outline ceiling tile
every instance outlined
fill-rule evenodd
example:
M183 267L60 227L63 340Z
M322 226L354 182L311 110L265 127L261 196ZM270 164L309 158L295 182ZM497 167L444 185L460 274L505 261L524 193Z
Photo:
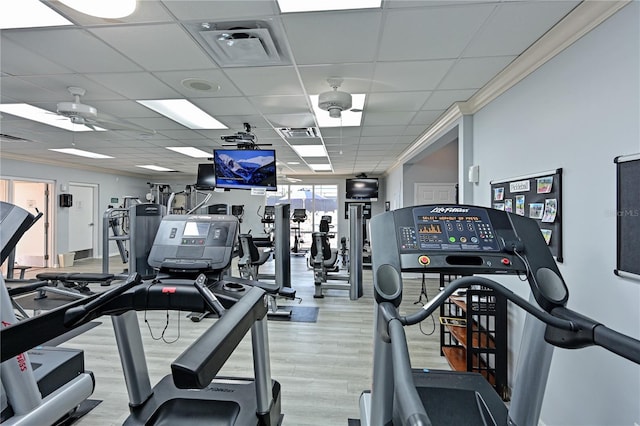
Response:
M242 94L235 86L231 80L220 69L200 70L194 70L187 69L180 71L154 72L156 77L186 97L218 97L241 96ZM182 81L189 78L203 80L219 87L218 92L213 92L197 91L182 85Z
M180 94L166 85L151 74L142 72L136 73L103 73L89 74L88 77L104 86L128 99L144 100L155 99L172 99L181 98Z
M370 113L366 112L364 116L364 125L405 125L409 123L415 114L415 112L398 112Z
M248 99L262 114L284 114L291 113L295 114L302 113L307 113L311 112L308 102L308 98L304 96L255 96Z
M367 113L372 112L401 111L419 111L429 96L431 92L427 91L418 92L396 92L374 93L369 96L366 102L366 108Z
M227 97L225 98L200 98L194 99L193 103L214 117L234 115L255 115L259 113L254 106L244 97Z
M62 15L66 16L75 23L82 25L89 25L93 26L100 25L111 25L125 23L138 23L161 22L172 21L171 15L165 10L160 1L154 0L150 0L138 1L135 11L129 16L117 19L110 19L94 17L77 11L57 1L47 1L49 7L59 11Z
M433 123L444 111L440 110L435 111L421 111L417 113L411 122L412 125L424 125L425 128Z
M21 76L39 74L56 74L71 73L72 71L63 65L42 58L38 55L8 39L3 39L1 43L0 54L0 61L3 73L5 73L16 76Z
M181 27L175 24L164 24L160 25L147 25L116 27L103 27L91 29L90 31L139 65L147 71L157 71L195 69L205 69L216 68L215 64L189 36ZM166 50L173 52L169 55L158 54L158 50Z
M268 95L302 95L303 91L296 74L295 69L291 66L283 66L279 67L259 67L237 68L227 69L226 72L229 77L241 91L245 96Z
M561 18L577 5L578 1L532 1L527 2L510 2L501 4L464 51L463 57L518 55L545 33Z
M331 89L327 79L331 77L338 77L344 79L339 89L350 93L365 93L369 91L374 67L372 63L360 63L358 64L342 64L320 65L313 65L301 66L298 68L306 91L308 95L312 95L321 93Z
M3 35L18 44L41 55L47 60L58 64L77 72L117 72L136 71L141 70L137 65L96 37L84 30L71 28L66 29L19 32Z
M430 110L447 109L454 103L460 101L467 101L476 92L475 88L470 90L437 90L433 92L425 104L423 105L423 109Z
M246 0L240 1L226 0L207 1L197 0L193 1L185 0L164 0L163 3L179 20L204 20L218 22L232 18L238 18L261 17L279 14L274 1L256 0Z
M297 65L314 64L354 63L371 61L375 58L377 45L370 41L379 39L382 11L355 11L290 14L282 17L283 24L288 35L294 61Z
M459 57L476 32L490 15L496 5L473 4L447 8L401 9L389 11L385 23L378 56L378 61L416 60L421 59L453 59Z
M303 114L268 114L264 117L275 127L312 127L316 126L315 121L313 114L309 113Z
M459 60L443 80L438 89L477 89L483 86L494 76L508 65L516 57L510 56L504 56L502 57L470 58Z
M377 63L374 74L374 78L373 91L403 91L426 90L432 90L436 88L449 69L454 64L454 60L435 60L431 61L386 62Z

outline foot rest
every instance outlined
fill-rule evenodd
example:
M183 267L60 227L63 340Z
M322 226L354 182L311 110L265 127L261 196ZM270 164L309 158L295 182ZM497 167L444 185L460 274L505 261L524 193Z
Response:
M280 289L278 293L279 296L291 299L295 299L295 297L296 291L293 289L288 287L284 287Z

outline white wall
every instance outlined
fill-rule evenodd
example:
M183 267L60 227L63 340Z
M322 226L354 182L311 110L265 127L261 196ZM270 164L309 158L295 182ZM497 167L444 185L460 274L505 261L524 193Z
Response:
M52 213L55 217L55 228L53 232L55 240L52 259L57 259L57 254L68 252L68 229L74 225L69 223L68 209L58 207L58 196L61 192L61 186L68 188L70 182L92 184L98 185L98 210L100 214L99 229L98 235L100 240L96 257L102 257L102 214L109 206L111 197L117 197L122 201L122 196L129 195L141 197L149 191L146 183L148 179L90 171L22 161L0 158L0 169L2 177L55 180L54 193L50 195L55 201L55 207ZM115 252L115 245L112 251Z
M474 115L473 150L474 161L482 170L480 184L474 186L474 200L476 204L491 206L489 181L563 167L563 214L564 262L560 267L570 291L569 307L629 335L640 338L640 283L614 276L616 245L615 211L616 193L614 156L640 152L640 3L633 2L499 98ZM541 417L545 425L640 425L640 366L612 355L600 348L589 348L578 351L555 350ZM511 351L516 351L521 316L513 315Z
M453 141L438 149L429 155L416 162L404 165L403 188L403 206L405 207L414 204L414 183L458 183L458 142L455 138Z

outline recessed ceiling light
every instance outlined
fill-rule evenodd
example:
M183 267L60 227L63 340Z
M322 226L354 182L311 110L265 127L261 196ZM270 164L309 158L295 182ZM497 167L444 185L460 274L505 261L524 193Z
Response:
M25 28L57 26L72 25L74 24L38 0L2 0L0 3L0 29Z
M73 148L63 148L61 149L49 149L49 150L62 153L74 155L84 157L96 159L102 159L115 158L107 155L100 154Z
M328 155L324 146L322 145L295 145L291 146L296 152L299 156L304 157L327 157Z
M84 125L72 123L70 119L49 111L24 103L17 103L13 104L0 104L0 112L2 112L45 124L56 127L75 132L93 131L94 130ZM107 130L96 126L95 131L105 131Z
M289 161L285 164L294 165L298 165L301 163L297 161Z
M102 0L57 0L69 7L79 12L96 17L110 19L122 18L130 15L135 11L137 4L136 0L110 0L106 1Z
M321 109L318 106L318 95L311 95L309 96L319 127L353 127L361 125L362 115L362 110L364 107L366 96L365 94L352 94L352 108L359 111L348 110L350 111L341 111L341 118L333 118L329 116L329 112Z
M227 129L229 128L187 100L185 99L169 99L167 100L138 100L137 102L187 127L191 129L199 129L203 130L218 129Z
M165 147L168 149L179 153L185 155L195 158L207 158L212 156L212 152L206 152L197 148L193 147Z
M157 171L172 172L176 170L154 165L136 165L136 167L145 168L151 170Z
M310 167L315 171L331 171L332 169L331 164L309 164L309 168Z
M303 1L297 0L278 0L278 4L281 12L283 13L316 11L339 10L354 9L373 8L377 8L381 7L381 0L307 0Z

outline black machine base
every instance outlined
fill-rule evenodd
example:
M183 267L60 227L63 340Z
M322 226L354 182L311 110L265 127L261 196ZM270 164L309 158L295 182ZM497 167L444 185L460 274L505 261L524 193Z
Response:
M42 396L45 397L52 393L84 372L84 355L82 350L54 347L43 346L27 352L33 369L38 388ZM13 415L12 408L3 406L0 418L0 422L3 422Z
M413 379L419 395L425 407L427 413L433 425L447 425L484 426L488 425L507 426L508 408L486 379L481 375L477 373L434 370L413 370Z
M168 374L154 388L154 394L140 407L131 407L131 414L123 425L177 425L187 423L194 426L206 425L213 426L245 425L276 426L282 424L280 385L277 381L272 381L273 400L269 412L261 414L256 414L256 397L255 382L251 379L225 378L217 378L207 387L201 390L177 389L173 383L172 376Z

